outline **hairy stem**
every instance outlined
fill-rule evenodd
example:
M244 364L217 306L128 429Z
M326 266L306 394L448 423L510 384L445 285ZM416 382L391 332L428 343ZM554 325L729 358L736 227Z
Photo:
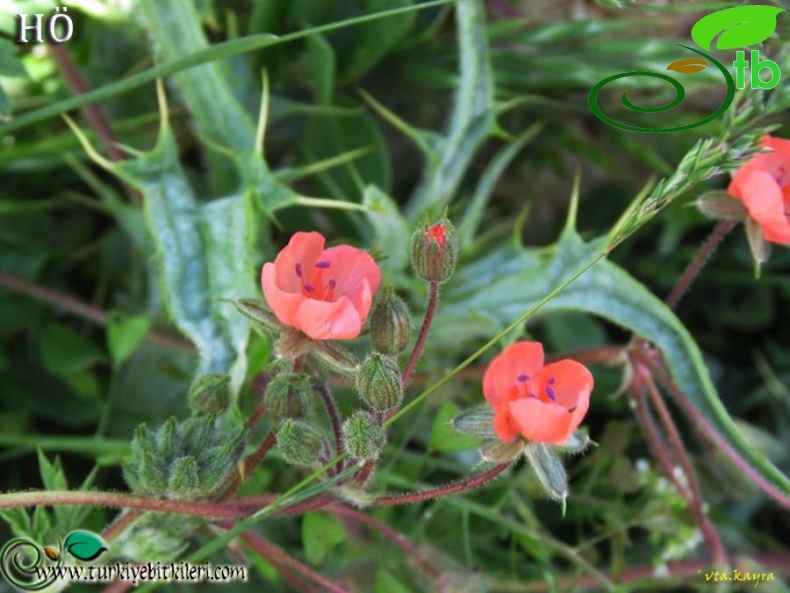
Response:
M705 512L704 503L695 473L676 425L655 383L648 372L644 378L650 400L676 451L690 491L689 503L717 566L727 566L727 556L719 535L715 527Z
M339 456L345 452L342 432L342 428L339 411L327 385L323 384L317 384L317 390L323 402L327 411L333 431L335 442L335 454ZM335 469L338 473L345 468L345 459L341 459Z
M464 480L424 491L399 494L377 497L370 503L377 506L409 504L451 495L476 488L495 478L507 469L511 464L505 463L496 466L485 472Z
M24 295L49 304L99 325L107 326L109 316L106 311L78 300L73 297L16 277L0 271L0 287L5 288ZM155 330L151 330L147 336L151 342L194 354L195 348L191 343L176 336Z
M726 220L719 223L714 229L702 245L693 259L684 271L676 283L666 301L667 306L672 309L676 308L680 301L688 290L690 286L699 274L709 259L721 242L732 229L736 226L737 222L730 220Z
M429 297L425 317L416 342L405 369L403 376L403 380L404 388L408 386L413 372L421 354L431 326L438 303L439 291L439 284L436 282L429 282Z

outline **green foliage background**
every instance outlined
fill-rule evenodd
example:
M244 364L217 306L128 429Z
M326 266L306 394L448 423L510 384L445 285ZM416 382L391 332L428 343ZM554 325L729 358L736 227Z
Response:
M319 230L332 241L372 247L382 258L382 269L420 318L426 290L408 274L406 242L416 220L448 210L462 237L461 264L447 288L405 412L393 426L372 490L410 490L466 477L479 460L474 442L447 429L455 411L481 403L480 372L500 344L468 359L500 331L518 321L503 343L531 335L554 354L627 342L633 334L647 338L663 350L673 376L695 405L768 481L787 495L790 460L789 252L777 247L757 280L742 228L730 235L675 314L660 303L713 225L690 205L704 190L722 188L765 130L788 138L788 79L771 91L739 91L731 111L714 123L679 134L632 135L595 120L586 103L589 89L607 75L634 70L664 70L688 40L689 26L706 11L735 3L668 3L662 11L639 10L626 2L587 3L580 18L554 14L540 3L458 1L358 0L353 2L192 0L142 0L126 12L107 1L71 7L75 36L62 47L94 92L129 160L114 162L89 157L105 150L50 53L0 40L0 272L78 299L91 307L87 319L17 291L0 289L0 486L4 492L87 483L97 490L125 489L119 464L136 426L188 415L186 393L196 373L230 372L238 415L249 416L258 399L255 378L271 360L271 348L222 297L260 298L259 270L297 230ZM420 546L410 557L375 534L323 513L260 522L260 533L352 591L572 591L574 577L609 575L705 555L692 515L656 467L624 395L617 395L623 370L600 367L587 425L599 448L568 463L572 491L566 516L544 496L529 469L521 466L477 492L420 505L365 510ZM679 414L711 514L729 552L756 558L788 558L788 511L766 497ZM9 528L50 540L76 527L101 531L114 512L44 512L6 514ZM683 80L689 99L662 120L674 126L701 118L719 105L722 83L706 71ZM304 476L273 453L244 486L243 495L287 491ZM176 518L158 523L162 539L188 545L184 557L211 539L197 529L187 542L180 535L195 522ZM790 77L787 14L762 49ZM246 587L289 590L271 566L256 560ZM153 330L187 338L199 355L154 338ZM356 406L354 392L340 384L334 389L343 412ZM676 581L649 579L617 590L670 588ZM637 92L660 104L664 90L640 80ZM14 12L51 12L47 2L20 1ZM13 36L13 12L0 7L0 31ZM424 575L423 562L439 568L446 581ZM154 87L165 76L166 113ZM75 134L58 115L67 112L78 122ZM575 175L581 179L577 205L570 205ZM707 588L699 575L685 578L688 586ZM446 371L466 359L465 372L450 376ZM264 127L260 126L262 96L269 103ZM369 346L363 337L353 345L361 353ZM234 561L221 551L214 563ZM385 19L370 16L403 8Z

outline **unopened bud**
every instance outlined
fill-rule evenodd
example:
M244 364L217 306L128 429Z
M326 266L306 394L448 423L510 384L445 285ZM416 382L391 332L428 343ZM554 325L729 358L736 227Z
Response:
M230 376L220 373L210 373L201 375L195 379L191 386L188 398L190 410L196 415L221 414L227 410L230 400Z
M709 191L702 195L696 202L697 207L702 213L711 218L721 220L745 220L748 216L748 212L743 202L735 198L726 191Z
M386 442L386 433L383 427L376 423L367 411L360 410L356 412L343 423L342 431L345 449L354 460L374 460L378 458Z
M325 434L319 427L305 420L297 420L288 418L284 421L277 432L276 436L277 444L286 461L294 465L309 467L319 467L322 462L322 454L329 450Z
M458 248L458 242L454 226L443 216L437 223L429 226L420 226L412 237L412 265L417 275L429 282L445 282L452 275L456 264Z
M314 389L310 376L301 373L292 375L286 374L275 377L268 385L265 393L266 411L277 421L287 418L295 418L303 416L311 407L313 401Z
M361 367L357 376L357 389L362 399L376 410L383 411L399 406L403 398L403 386L401 374L396 362L374 351L365 361Z
M405 349L410 341L412 325L409 309L403 299L394 294L391 287L387 287L384 291L381 299L373 311L370 318L370 328L372 341L375 349L385 354L396 355Z

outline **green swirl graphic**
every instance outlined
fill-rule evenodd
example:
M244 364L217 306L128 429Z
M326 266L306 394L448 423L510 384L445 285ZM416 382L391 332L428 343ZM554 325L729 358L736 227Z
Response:
M20 589L30 591L40 590L50 585L56 580L54 574L50 571L45 579L36 580L38 576L36 569L42 566L44 555L43 550L35 543L28 539L19 537L8 541L0 551L0 573L9 583ZM19 549L26 546L31 548L35 554L31 561L28 554ZM62 556L58 561L58 567L62 564Z
M591 110L599 119L610 125L629 131L648 133L669 133L691 129L705 124L719 117L729 108L734 99L735 91L735 82L732 76L722 64L702 51L684 45L680 46L704 57L714 63L724 77L727 85L727 93L721 106L712 114L696 122L686 125L667 128L658 128L628 125L616 121L603 113L597 103L598 95L604 86L610 82L623 78L634 76L647 76L661 79L667 81L675 88L676 94L675 99L666 105L655 107L640 107L632 103L627 97L627 91L622 94L621 101L625 107L633 111L648 113L662 112L672 109L681 103L686 95L681 83L668 75L661 73L639 71L617 74L602 80L591 89L588 101Z

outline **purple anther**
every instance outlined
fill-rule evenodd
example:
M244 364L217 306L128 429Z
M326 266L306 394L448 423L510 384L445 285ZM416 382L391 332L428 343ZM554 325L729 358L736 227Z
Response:
M550 399L552 400L556 400L556 395L552 387L550 386L546 386L546 392Z
M314 288L313 285L309 284L304 284L304 289L308 292L313 292Z
M301 278L302 276L302 267L301 263L296 263L295 268L297 277Z
M330 267L330 262L323 261L321 262L316 263L316 267L321 269L325 269Z
M334 289L336 285L336 281L334 279L330 279L328 283L328 287L331 289Z
M530 380L530 379L529 375L522 374L517 377L517 381L521 382L525 382Z
M554 384L556 380L554 377L552 377L548 379L547 382L549 385L554 385Z

